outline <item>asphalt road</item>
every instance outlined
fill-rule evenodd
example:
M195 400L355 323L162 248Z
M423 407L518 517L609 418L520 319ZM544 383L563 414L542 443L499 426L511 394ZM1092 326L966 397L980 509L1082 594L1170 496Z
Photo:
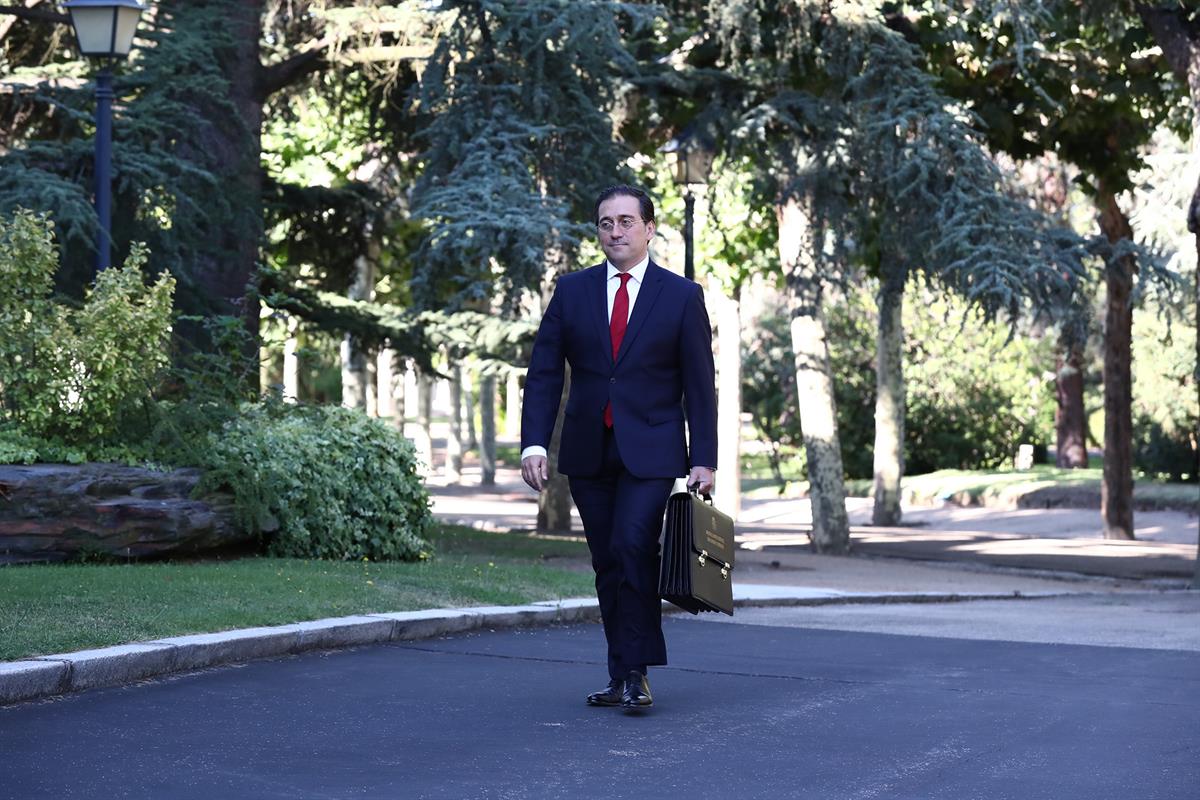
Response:
M583 705L583 695L603 683L602 636L597 624L505 631L252 663L0 709L0 798L591 798L755 798L988 800L1189 800L1200 797L1200 652L978 640L752 624L670 619L666 624L673 665L651 673L657 706L641 717Z

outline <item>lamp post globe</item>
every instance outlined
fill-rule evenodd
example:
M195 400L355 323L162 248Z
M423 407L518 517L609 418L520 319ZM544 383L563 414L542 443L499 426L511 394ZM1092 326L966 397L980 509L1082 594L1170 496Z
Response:
M95 205L99 226L95 267L98 272L111 266L111 186L112 104L113 98L111 62L129 55L143 7L137 0L71 0L63 6L68 11L81 55L104 60L96 78L95 190Z
M676 157L674 183L684 186L685 216L684 234L685 244L685 257L684 276L690 280L694 280L694 215L695 199L691 186L707 184L714 156L713 150L698 138L689 126L662 148L662 152L674 153Z

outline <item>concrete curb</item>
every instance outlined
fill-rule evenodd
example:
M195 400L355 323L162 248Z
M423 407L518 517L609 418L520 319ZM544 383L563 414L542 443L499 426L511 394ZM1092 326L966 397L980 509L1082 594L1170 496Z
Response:
M158 676L306 652L430 638L482 629L497 629L600 620L599 606L595 599L577 598L515 606L473 607L359 615L274 626L166 638L152 641L0 663L0 706L95 688L122 685ZM798 587L746 584L736 587L735 607L815 606L841 604L940 602L1027 599L1064 596L1058 593L1033 594L937 593L860 593ZM664 611L686 613L672 606L664 605Z
M486 628L505 628L600 619L596 600L570 599L559 602L549 601L520 606L476 607L358 615L282 625L175 637L98 649L36 657L14 662L0 662L0 706L88 689L121 685L153 677L223 665L313 651L428 638Z

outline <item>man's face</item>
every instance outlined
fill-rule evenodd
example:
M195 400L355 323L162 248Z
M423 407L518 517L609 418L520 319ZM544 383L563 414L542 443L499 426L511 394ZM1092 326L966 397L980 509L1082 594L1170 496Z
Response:
M644 222L641 216L640 204L637 198L626 195L616 195L601 203L599 207L598 232L601 246L608 260L621 271L628 270L645 258L648 251L648 246L655 233L654 222Z

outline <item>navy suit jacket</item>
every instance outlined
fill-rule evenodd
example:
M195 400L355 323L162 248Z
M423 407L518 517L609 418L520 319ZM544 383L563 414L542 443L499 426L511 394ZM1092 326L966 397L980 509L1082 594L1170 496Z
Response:
M715 376L709 322L700 286L650 262L640 286L619 353L613 359L608 319L605 263L560 277L535 339L525 386L522 416L522 449L536 444L548 448L561 398L566 362L571 365L571 381L557 469L565 475L585 477L600 473L606 405L612 401L615 438L627 471L640 478L672 478L685 476L690 466L717 466ZM690 455L684 427L685 415L690 437Z

